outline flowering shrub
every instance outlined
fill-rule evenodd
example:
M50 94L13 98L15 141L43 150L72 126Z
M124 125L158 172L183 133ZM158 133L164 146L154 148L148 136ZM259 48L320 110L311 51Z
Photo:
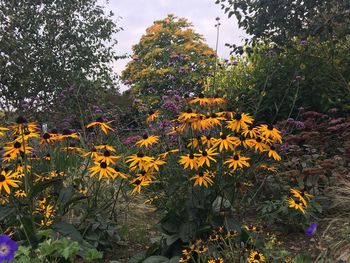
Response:
M169 256L177 255L184 244L208 234L212 228L225 224L231 229L238 230L246 212L253 203L258 202L259 192L267 177L270 177L274 170L272 163L281 159L277 151L282 139L280 131L273 126L265 123L255 124L252 116L230 109L226 109L226 99L217 97L206 97L202 94L196 98L187 97L181 100L177 105L183 105L182 111L167 110L151 110L146 120L150 127L135 144L137 148L134 153L126 157L126 162L129 167L132 179L131 184L134 188L132 192L136 194L141 193L148 198L147 202L155 205L160 211L165 212L165 216L160 220L159 226L164 235L159 249L163 251L162 254ZM160 125L167 122L171 125Z

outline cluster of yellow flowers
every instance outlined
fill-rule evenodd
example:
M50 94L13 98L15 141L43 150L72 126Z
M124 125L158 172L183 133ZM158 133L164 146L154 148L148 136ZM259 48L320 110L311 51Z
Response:
M306 192L302 192L296 189L292 188L289 190L293 197L291 197L288 199L287 200L288 203L290 208L293 208L303 213L304 215L305 211L305 210L308 206L308 202L311 198L312 196Z
M172 120L173 126L168 135L177 135L183 138L189 135L188 142L181 150L181 153L186 153L179 156L179 164L182 165L184 170L190 170L195 171L189 180L194 181L194 186L203 186L207 187L213 184L217 168L210 169L217 164L218 159L225 158L223 164L227 166L227 174L232 175L234 171L250 166L250 157L245 155L249 149L256 152L267 153L267 156L278 161L282 159L276 150L275 145L282 143L281 132L271 125L265 124L253 125L254 120L253 117L245 113L240 113L229 110L217 110L218 107L226 103L225 98L207 98L202 95L192 99L187 99L188 110L179 113L176 119ZM181 149L172 149L160 154L156 157L147 156L142 153L128 157L130 162L132 161L131 169L137 163L140 170L150 170L143 166L154 160L164 160L170 153L179 152ZM155 146L160 140L159 136L145 134L142 139L137 142L135 146L142 147L146 147ZM146 119L147 123L151 123L161 116L161 112L158 110L150 112ZM155 177L150 175L145 178L138 177L137 182L141 185L145 184L149 185ZM164 161L160 164L164 165Z

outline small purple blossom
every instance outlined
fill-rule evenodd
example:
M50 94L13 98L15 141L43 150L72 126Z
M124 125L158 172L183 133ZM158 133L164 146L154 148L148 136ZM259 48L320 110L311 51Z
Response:
M14 259L14 255L15 253L18 249L18 245L15 241L11 240L9 236L7 235L1 235L0 238L0 262L9 261L15 260Z
M305 234L309 237L312 237L315 233L317 229L317 224L315 223L311 223L313 224L310 224L308 228L305 230Z
M289 118L288 117L287 122L294 122L294 119L293 118Z
M296 128L300 130L304 129L305 127L305 126L304 122L300 121L295 121Z
M304 47L305 46L308 44L307 40L303 39L300 41L300 45Z

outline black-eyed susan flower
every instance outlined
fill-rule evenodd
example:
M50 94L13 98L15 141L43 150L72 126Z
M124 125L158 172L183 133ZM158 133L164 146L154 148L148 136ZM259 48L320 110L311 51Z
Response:
M140 152L139 153L128 156L126 161L124 162L129 163L129 168L137 168L141 170L146 166L146 164L150 163L150 162L154 161L154 157L147 156L144 154Z
M187 145L188 148L197 149L201 140L200 141L200 137L197 138L196 136L195 138L191 138L189 139L189 143Z
M263 152L268 150L268 146L265 142L261 137L257 137L256 139L250 139L246 140L247 145L248 145L253 148L257 151Z
M0 205L4 205L8 203L9 203L9 195L5 194L5 195L0 194Z
M116 150L114 146L106 144L103 144L94 146L97 150L107 150L111 152L116 152Z
M115 130L108 125L113 121L107 121L109 122L104 121L102 117L100 117L95 120L97 121L92 122L87 125L86 124L86 128L94 127L96 126L100 128L104 134L108 134L110 131L114 131Z
M300 211L304 214L305 214L305 208L306 208L303 203L302 201L297 201L292 198L288 198L290 199L287 199L287 201L289 205L290 208L293 208Z
M214 232L210 234L208 240L213 242L214 241L218 241L220 238L219 234L215 232Z
M218 155L220 153L215 152L215 149L213 148L208 148L210 149L203 150L199 150L200 153L195 155L198 159L198 166L200 167L206 164L207 167L210 167L210 162L217 162L214 156Z
M231 149L232 150L239 144L239 140L237 137L225 134L224 133L220 133L220 137L218 139L217 138L213 147L219 147L219 151L222 152L223 149L227 150Z
M17 141L13 141L6 144L7 145L2 148L4 148L4 152L3 155L6 156L10 156L15 159L21 152L25 154L29 154L32 150L32 146L31 148L26 142L22 143Z
M201 141L202 145L206 146L206 147L210 148L215 144L216 140L215 138L210 135L202 135L201 137Z
M226 239L234 238L238 236L238 232L235 230L230 229L230 230L227 231L225 236L225 240Z
M2 188L8 194L12 193L10 187L17 188L20 186L17 184L21 182L19 181L14 179L14 174L10 171L5 172L7 171L2 170L0 174L0 195L2 192Z
M147 119L146 117L146 122L148 123L152 122L160 115L160 111L158 110L155 111L151 110L148 114Z
M210 259L209 258L208 263L224 263L224 262L223 258L216 258L214 259Z
M84 153L83 156L86 157L95 158L101 155L100 154L97 150L96 147L92 147L90 151Z
M238 168L249 167L250 165L248 162L248 161L250 158L248 157L240 156L240 154L236 153L235 154L227 159L224 163L224 164L228 164L228 167L234 171Z
M281 156L276 152L276 148L273 146L268 146L268 156L273 158L274 160L279 161L281 160Z
M260 253L257 251L252 251L249 255L248 260L247 258L247 263L256 263L265 262L265 256L261 253Z
M198 115L195 111L194 113L193 110L189 108L185 112L181 112L178 117L178 121L183 122L192 122L198 120Z
M144 180L137 178L134 179L129 183L132 184L134 187L132 191L132 194L136 194L137 192L139 194L142 188L142 187L150 185L151 181L144 179Z
M141 139L135 143L136 146L141 147L145 147L147 148L152 145L158 142L159 140L159 136L151 135L144 134L142 138L143 139Z
M273 142L277 142L282 143L282 139L281 132L270 124L270 125L263 124L258 127L260 133L263 137L268 138L273 140Z
M197 173L197 174L190 178L190 180L194 180L194 186L200 185L198 186L200 186L204 185L207 189L208 187L208 186L213 184L214 183L212 178L214 177L213 173L212 173L208 171L202 172L204 171L201 171Z
M248 125L250 125L253 123L254 119L249 114L241 113L243 114L236 113L234 117L231 121L227 121L227 125L226 127L230 129L232 131L238 132L241 129L247 129L248 127Z
M166 162L158 158L159 159L154 159L154 158L149 162L145 163L144 167L142 168L147 171L152 172L155 170L155 171L159 172L159 166L164 165Z
M180 157L179 163L182 165L183 165L184 169L187 169L188 167L192 170L193 169L197 169L198 167L198 158L192 153L190 153L186 155Z
M117 175L116 171L111 167L108 166L106 162L94 162L95 165L89 168L90 175L91 177L97 175L98 173L98 180L102 180L102 178L106 178L108 181L111 177L112 178L114 179Z
M15 197L22 198L27 196L25 191L23 190L16 190L14 194Z
M57 140L72 139L79 139L79 134L68 129L64 129L62 132L62 134L57 134Z
M56 140L58 135L56 134L51 134L47 132L45 132L42 136L40 142L40 144L47 144L52 143Z
M208 246L206 244L202 243L203 244L197 244L195 248L195 252L199 253L197 254L202 254L206 252L208 250Z
M112 155L110 151L106 150L101 154L103 155L99 155L94 158L94 161L99 162L106 162L108 165L112 163L113 164L115 165L117 160L121 158L121 156L116 155Z
M189 101L189 104L195 104L197 103L202 106L209 105L210 103L210 98L207 98L203 95L205 94L200 94L199 96L194 98Z
M252 139L256 138L259 134L258 128L253 126L254 125L250 125L248 126L243 128L241 132L241 134L247 138L248 137Z
M190 255L182 255L178 262L181 263L185 263L189 262L190 258L191 259Z

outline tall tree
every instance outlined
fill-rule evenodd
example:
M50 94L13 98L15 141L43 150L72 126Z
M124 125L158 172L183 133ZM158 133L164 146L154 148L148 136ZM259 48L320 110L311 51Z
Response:
M241 28L245 29L248 34L252 35L252 40L268 39L278 44L284 44L294 37L305 38L309 36L318 36L323 39L338 38L343 38L350 33L350 0L277 0L273 1L261 0L216 0L216 3L221 5L221 8L230 16L235 15Z
M179 18L173 15L168 15L165 19L156 21L150 27L146 29L146 34L142 36L138 44L133 46L133 59L128 64L122 74L122 79L127 83L131 84L133 91L145 95L151 95L159 96L164 94L168 90L176 90L183 94L192 92L199 93L203 88L204 81L214 63L215 52L205 43L203 37L194 31L191 24L184 18Z
M35 110L42 110L49 107L55 107L57 101L61 101L60 93L68 91L78 97L86 103L90 100L95 100L101 90L115 87L116 78L110 64L117 58L113 48L116 43L113 39L113 35L120 30L112 19L112 13L106 14L101 6L97 5L97 0L0 0L0 67L0 103L3 109L11 111L16 110L22 111L26 109Z

